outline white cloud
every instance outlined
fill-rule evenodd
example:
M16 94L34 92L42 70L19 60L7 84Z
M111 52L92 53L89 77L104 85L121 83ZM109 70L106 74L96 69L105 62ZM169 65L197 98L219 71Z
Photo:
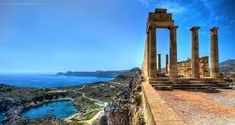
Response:
M224 27L224 22L228 22L228 20L225 14L220 12L221 11L215 11L213 7L219 4L215 2L209 2L205 0L187 0L189 1L181 0L137 0L148 7L152 9L157 8L165 8L169 11L168 12L172 13L177 24L177 25L186 27L187 26L191 27L192 26L197 25L202 27L202 30L209 30L207 29L213 26L217 26ZM230 20L229 23L234 23L234 22Z
M161 5L158 5L162 8L164 8L168 9L169 12L176 14L181 14L187 11L187 8L175 2L171 2L169 1L167 2L163 2L159 4Z
M184 13L187 9L187 8L181 5L179 4L181 3L173 2L170 0L136 0L139 2L147 6L147 7L156 8L156 7L159 8L164 8L168 9L169 12L177 14Z
M32 0L34 1L30 0L0 0L0 5L7 6L24 6L39 5L45 5L47 2L47 0Z
M139 2L147 6L150 6L150 3L154 1L152 0L136 0Z

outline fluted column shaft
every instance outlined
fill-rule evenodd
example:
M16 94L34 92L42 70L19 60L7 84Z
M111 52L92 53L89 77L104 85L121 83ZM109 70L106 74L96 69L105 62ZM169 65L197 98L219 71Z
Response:
M162 72L161 71L161 54L158 54L158 73Z
M178 73L177 69L178 71L177 66L177 39L176 35L177 35L176 31L178 27L179 26L171 26L173 27L169 27L170 33L170 55L169 70L169 76L172 78L177 78L178 76L177 71Z
M149 60L149 77L152 78L156 78L156 29L153 27L149 27L148 34L148 41L149 55L148 54Z
M148 32L146 35L145 48L144 62L144 67L145 67L143 72L144 72L147 77L149 76L149 63L148 65L149 59L149 50L148 52L149 48L148 43L149 45L148 36Z
M192 46L191 50L192 52L191 62L192 72L192 77L195 78L200 78L200 75L199 70L200 72L199 65L199 45L198 30L201 28L199 27L195 27L197 26L193 27L190 29L192 32L192 44L191 42Z
M168 73L168 54L166 54L166 67L165 65L166 69L166 73Z
M219 59L218 44L218 29L217 27L213 27L210 31L211 31L211 56L210 61L211 65L211 69L210 73L212 78L218 78L219 76Z

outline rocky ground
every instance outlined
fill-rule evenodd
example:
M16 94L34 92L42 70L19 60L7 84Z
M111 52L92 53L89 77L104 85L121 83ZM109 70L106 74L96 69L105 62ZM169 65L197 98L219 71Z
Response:
M203 125L201 124L208 125L230 125L235 124L235 91L233 90L215 90L195 91L191 91L175 90L173 91L157 91L160 95L166 102L176 113L179 117L181 117L184 122L189 125Z
M140 72L136 72L132 77L127 78L124 76L119 76L118 79L121 78L123 78L129 81L129 87L124 89L125 90L121 91L105 109L105 114L100 121L102 125L104 124L113 125L141 125L145 124L144 121L144 117L142 103L142 96L141 83L142 81Z

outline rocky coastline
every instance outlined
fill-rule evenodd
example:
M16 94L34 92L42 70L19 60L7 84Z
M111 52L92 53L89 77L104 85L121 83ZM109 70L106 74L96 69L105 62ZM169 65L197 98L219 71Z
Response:
M112 110L106 107L112 107L110 106L117 104L122 107L122 103L129 103L132 90L130 90L131 84L134 80L137 71L140 74L140 70L134 70L129 72L128 72L117 77L112 81L106 82L99 82L92 84L81 86L77 86L54 88L48 88L44 89L40 88L33 88L19 87L9 86L4 84L0 84L0 112L3 112L6 117L2 122L2 124L15 124L20 125L43 124L46 120L48 124L57 123L62 124L74 124L89 120L91 116L94 116L105 108L105 116L108 114L113 114L110 112L115 112L120 109ZM70 123L65 120L56 119L55 117L51 116L47 116L43 118L39 119L29 119L22 116L22 112L33 107L36 107L49 102L57 100L61 100L62 99L69 99L73 102L76 107L80 109L79 113L74 116L79 115L79 118L74 117L70 118ZM108 106L104 105L100 105L97 103L107 104L106 103L111 102ZM115 100L123 100L118 103L115 102ZM126 102L122 97L124 96L126 98ZM95 121L100 122L101 118ZM141 75L136 75L139 77Z
M100 121L103 122L99 124L118 125L129 125L133 124L138 125L145 125L144 118L142 103L141 82L142 80L140 72L135 72L133 76L134 77L129 78L129 86L118 94L113 100L113 101L109 103L109 104L105 109L105 114Z

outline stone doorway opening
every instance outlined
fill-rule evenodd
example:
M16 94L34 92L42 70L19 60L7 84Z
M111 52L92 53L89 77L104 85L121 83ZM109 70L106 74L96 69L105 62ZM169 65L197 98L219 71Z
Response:
M163 76L168 75L168 69L169 55L168 57L169 52L170 36L169 38L170 34L170 33L168 29L164 28L157 28L156 31L156 36L160 36L158 37L156 37L156 41L157 47L156 46L157 50L156 53L157 59L156 57L157 69L157 75L159 76Z

